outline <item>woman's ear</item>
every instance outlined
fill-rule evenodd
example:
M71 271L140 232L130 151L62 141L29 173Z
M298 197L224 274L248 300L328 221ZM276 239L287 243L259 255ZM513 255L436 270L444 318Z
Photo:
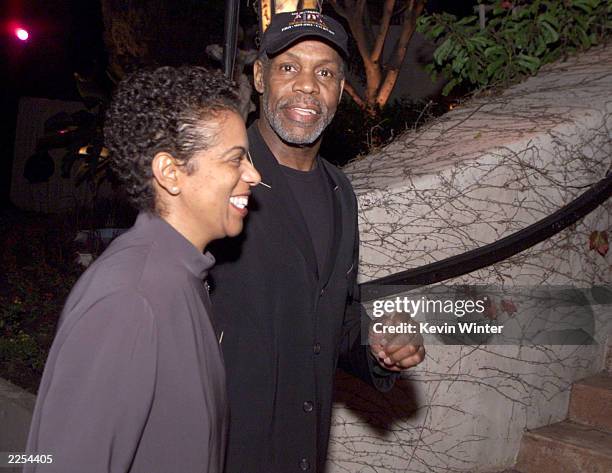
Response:
M177 195L181 192L180 185L180 178L179 173L181 172L180 165L172 155L166 152L159 152L154 157L151 165L154 179L160 188L164 190L169 194L173 195Z

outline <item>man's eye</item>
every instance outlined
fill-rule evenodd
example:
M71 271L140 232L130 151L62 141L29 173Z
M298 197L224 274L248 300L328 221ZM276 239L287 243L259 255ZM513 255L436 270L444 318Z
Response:
M281 66L281 70L284 72L291 72L295 70L295 68L293 65L289 64L285 64Z
M334 75L332 71L328 69L322 69L319 71L319 75L320 75L323 77L333 77L333 75Z

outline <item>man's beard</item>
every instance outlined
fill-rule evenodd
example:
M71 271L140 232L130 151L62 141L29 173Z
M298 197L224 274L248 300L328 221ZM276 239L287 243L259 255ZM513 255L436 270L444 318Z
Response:
M306 145L314 143L333 119L335 113L330 113L328 107L323 103L317 99L311 97L303 100L292 100L288 98L283 99L278 102L275 109L272 109L267 91L264 91L263 98L263 104L264 114L271 127L282 140L289 144L302 145ZM282 109L294 104L315 105L320 111L320 118L314 127L308 134L293 132L283 126Z

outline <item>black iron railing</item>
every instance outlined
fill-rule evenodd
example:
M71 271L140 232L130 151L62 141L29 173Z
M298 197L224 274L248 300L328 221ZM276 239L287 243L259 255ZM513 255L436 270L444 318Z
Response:
M531 225L500 240L476 249L431 264L397 273L361 284L361 301L366 302L395 294L398 289L391 286L423 286L436 283L467 274L482 268L495 264L519 253L547 239L573 224L588 214L612 196L612 172L608 172L606 177L594 185L573 201L547 217Z
M240 0L226 0L225 10L224 27L223 58L223 62L224 74L228 77L232 79L237 49L238 29L239 20Z

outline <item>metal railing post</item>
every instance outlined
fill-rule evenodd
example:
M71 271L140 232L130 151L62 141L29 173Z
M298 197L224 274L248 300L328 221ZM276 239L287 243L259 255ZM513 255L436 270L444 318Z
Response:
M237 35L238 29L240 0L226 0L225 16L224 21L224 33L223 56L223 62L224 74L228 77L232 79L237 49Z

